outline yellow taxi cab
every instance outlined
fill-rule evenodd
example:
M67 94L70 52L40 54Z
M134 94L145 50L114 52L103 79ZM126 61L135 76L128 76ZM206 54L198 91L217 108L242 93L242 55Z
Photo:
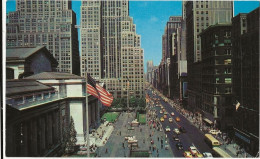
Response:
M184 157L189 158L193 158L191 152L189 151L184 151L184 155L183 153Z
M161 122L164 122L164 118L162 116L160 119Z
M203 158L203 155L201 153L197 153L196 155L195 153L195 157L199 158Z
M180 120L180 118L178 117L176 117L176 121L179 122Z

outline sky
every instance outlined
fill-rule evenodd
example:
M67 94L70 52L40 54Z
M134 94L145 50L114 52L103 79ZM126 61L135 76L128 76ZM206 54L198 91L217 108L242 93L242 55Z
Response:
M132 1L130 0L129 5L129 15L133 18L136 25L137 34L141 35L141 46L144 50L144 60L145 72L146 70L146 62L149 60L153 60L154 65L159 65L162 57L162 37L166 23L170 16L182 16L182 1ZM248 13L258 7L259 7L259 1L234 1L234 13L235 17L238 13ZM80 25L80 12L81 0L73 0L72 3L72 10L76 13L77 17L77 25ZM6 7L6 12L15 11L15 0L8 0Z

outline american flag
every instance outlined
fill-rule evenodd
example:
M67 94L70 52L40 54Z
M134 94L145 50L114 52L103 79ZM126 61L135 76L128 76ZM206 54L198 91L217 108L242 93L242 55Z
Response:
M88 90L88 93L96 97L100 100L103 105L107 106L111 106L111 105L113 101L113 97L111 93L110 93L105 89L98 84L90 75L91 74L87 74L87 78L88 82L87 86Z

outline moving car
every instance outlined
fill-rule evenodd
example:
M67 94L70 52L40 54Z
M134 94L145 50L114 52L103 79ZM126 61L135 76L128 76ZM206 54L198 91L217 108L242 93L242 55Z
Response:
M184 157L188 158L192 158L192 155L190 151L184 151L184 155L183 153Z
M180 118L178 117L176 117L176 121L179 122L180 120Z
M176 134L180 134L180 133L179 129L175 128L174 131Z
M179 127L180 132L185 133L186 133L186 129L183 127Z
M164 122L164 118L162 116L160 119L161 122Z
M169 126L166 126L165 130L166 132L170 132L171 131Z
M164 113L164 117L163 115L164 119L167 119L167 114Z
M171 115L174 116L174 112L171 112Z
M198 153L198 152L197 148L195 146L191 146L190 145L189 150L193 156L194 155Z
M179 143L176 143L176 146L178 150L182 150L183 148L183 146L181 142L177 142Z
M174 142L175 141L180 141L180 140L177 135L173 135Z
M205 158L213 158L213 155L209 152L204 152L203 155Z
M173 122L173 119L171 118L169 118L169 122Z
M200 153L198 153L194 155L196 156L194 157L199 158L203 158L204 156Z
M164 111L160 110L160 114L164 113L162 112Z
M221 134L221 131L219 130L210 130L209 133L215 135Z

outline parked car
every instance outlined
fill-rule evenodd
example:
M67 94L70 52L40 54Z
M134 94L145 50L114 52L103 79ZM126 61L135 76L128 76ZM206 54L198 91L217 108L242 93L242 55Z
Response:
M192 158L192 155L190 151L184 151L184 155L183 153L184 157L188 158Z
M186 133L186 129L183 127L181 127L179 128L180 132L185 133Z
M164 111L160 110L160 114L164 113L162 112Z
M165 130L166 132L170 132L171 131L169 126L166 126Z
M169 122L173 122L173 119L171 118L169 118Z
M182 150L183 148L183 146L181 142L177 142L179 143L176 143L176 146L178 150Z
M171 112L171 115L174 116L174 112Z
M209 152L204 152L203 155L205 158L213 158L213 155Z
M176 134L180 134L180 132L178 128L175 128L174 131Z
M180 120L180 118L178 117L176 117L176 121L179 122Z
M194 155L198 153L197 148L194 146L190 146L189 148L189 152L190 151L192 155Z

